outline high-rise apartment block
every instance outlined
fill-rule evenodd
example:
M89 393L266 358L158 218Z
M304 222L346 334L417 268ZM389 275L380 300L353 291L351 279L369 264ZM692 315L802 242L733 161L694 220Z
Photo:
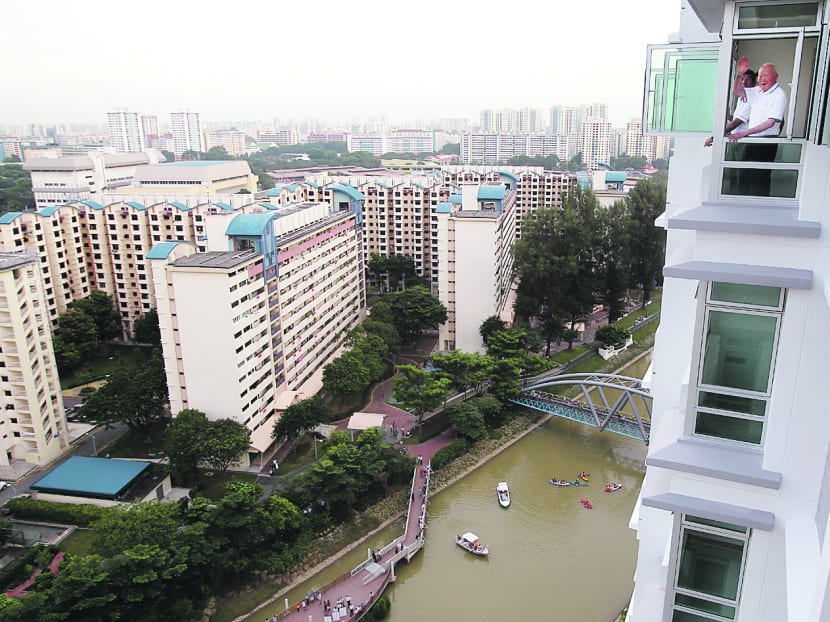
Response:
M272 130L257 130L257 142L261 148L273 145L281 146L282 145L293 145L301 143L299 131L292 129L274 129ZM319 142L327 142L325 141L316 141ZM343 140L346 140L344 135Z
M145 134L141 118L138 113L125 111L107 112L108 137L110 146L118 153L142 152L146 147Z
M0 379L2 390L0 416L0 465L7 466L15 459L35 464L42 464L59 456L68 446L68 434L53 350L49 318L46 312L46 297L38 253L24 252L0 252ZM0 225L16 220L5 213L0 218Z
M595 169L601 166L610 164L611 150L611 123L601 118L589 117L582 122L582 162L585 167L591 169Z
M205 145L207 150L213 147L222 147L231 156L240 156L246 154L248 151L246 143L246 133L236 130L214 130L206 132L205 137L206 142Z
M644 124L647 132L674 137L665 213L656 220L667 232L661 319L656 339L651 383L653 414L645 477L632 521L639 543L634 592L627 622L823 622L830 619L830 436L826 376L830 343L830 196L826 190L830 171L830 27L828 2L756 2L732 0L683 0L679 27L670 44L650 47ZM780 131L730 142L723 136L739 59L745 55L770 78L756 107L769 97L786 97L787 106L760 115L782 120Z
M176 112L171 114L171 124L173 140L173 152L177 159L186 151L205 152L205 147L203 130L199 112Z
M480 129L481 133L514 134L543 133L546 129L546 120L542 110L530 108L520 109L485 109L481 111L481 125Z

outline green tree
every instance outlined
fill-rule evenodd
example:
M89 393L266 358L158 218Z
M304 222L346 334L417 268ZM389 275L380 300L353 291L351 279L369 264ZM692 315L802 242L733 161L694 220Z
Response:
M386 345L387 350L392 352L396 351L400 343L400 337L396 328L390 323L379 320L374 315L367 317L361 325L364 331L368 334L376 335L382 339Z
M504 330L506 328L505 323L501 318L495 315L492 315L485 319L480 326L479 332L485 345L490 337L495 332Z
M32 189L31 174L23 169L21 164L5 164L0 167L0 213L25 211L34 208L35 203Z
M166 162L174 162L175 160L175 156L173 152L167 150L161 149L163 150L159 150L164 157Z
M459 435L466 440L473 442L483 439L487 434L485 419L473 403L465 401L454 404L447 408L447 412L450 423L454 426Z
M167 428L165 438L166 451L169 459L172 474L178 482L182 482L196 475L198 465L203 459L202 447L209 425L209 421L203 412L193 409L185 409L178 413Z
M598 284L602 299L609 311L609 321L614 322L625 314L625 299L630 279L629 267L631 263L629 250L630 246L628 238L629 228L625 203L620 201L615 203L604 211L600 210L598 217L600 232L598 243L600 250L598 257Z
M133 340L138 343L156 345L161 345L161 340L159 322L157 310L153 308L140 315L134 322L133 327Z
M495 361L491 373L491 377L490 392L497 398L503 401L506 401L517 397L521 391L521 385L520 381L521 373L521 363L515 359L503 359Z
M115 306L114 300L111 296L100 290L93 290L87 297L73 301L68 305L69 309L78 309L87 314L94 322L96 329L98 343L116 338L121 335L121 317Z
M208 428L208 432L202 443L203 457L204 462L212 468L223 472L227 470L231 464L238 461L242 453L249 449L251 432L247 426L242 423L229 418L212 421Z
M392 313L391 321L398 331L403 342L410 342L427 329L436 329L447 320L447 311L443 304L423 286L415 286L394 294L387 296Z
M319 396L311 396L289 406L276 422L271 436L278 441L290 441L297 440L320 424L331 420L331 410Z
M84 310L71 308L58 316L55 334L64 347L75 347L82 360L89 356L97 347L97 329L94 320Z
M629 237L631 246L632 282L641 289L643 294L643 309L650 300L654 287L662 283L662 269L665 252L666 229L655 226L655 219L665 211L666 199L666 186L651 180L642 180L630 191L627 198L629 213Z
M57 368L61 373L75 368L83 362L83 357L79 349L75 344L66 342L59 336L53 337L53 350L55 355Z
M100 518L89 526L95 535L91 550L103 557L111 557L140 544L157 544L161 546L169 546L172 537L180 523L179 510L175 503L152 501L122 506L117 506L106 509Z
M473 387L477 392L488 377L493 360L488 356L483 356L477 353L467 353L457 350L444 354L436 354L432 356L433 363L439 370L440 375L447 377L456 391L463 392Z
M502 405L499 400L492 396L481 396L468 401L473 403L484 418L486 424L491 427L495 426L501 421L504 411Z
M226 149L222 146L214 146L209 148L207 152L204 155L204 160L219 161L224 161L233 159L228 153Z
M370 373L362 362L361 357L350 352L346 352L326 365L323 372L323 387L326 392L334 397L342 399L367 387L370 382Z
M401 403L402 407L417 417L417 424L420 426L426 413L436 409L442 404L448 395L451 383L449 379L423 370L411 365L398 366L399 375L393 380L393 392L395 400Z
M573 323L590 312L594 303L598 271L597 244L599 228L597 217L598 205L593 193L576 190L565 197L562 210L538 209L533 218L523 226L522 238L514 245L514 269L520 281L517 291L517 308L525 315L538 318L545 333L544 337L547 343L562 336L551 331L572 327Z
M186 150L180 155L180 160L187 161L200 160L203 154L194 150Z
M88 397L83 410L85 417L95 421L109 423L120 421L133 428L146 429L154 423L165 418L168 395L163 363L160 353L154 353L145 366L136 370L114 369L107 382L94 393Z

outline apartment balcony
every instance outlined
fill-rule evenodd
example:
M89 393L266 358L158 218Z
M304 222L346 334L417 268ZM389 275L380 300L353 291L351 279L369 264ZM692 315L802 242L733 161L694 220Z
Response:
M667 214L667 228L738 234L779 236L815 239L820 236L820 225L811 207L822 191L808 171L823 158L830 140L826 75L827 56L820 57L818 15L800 14L768 22L741 14L725 16L723 42L649 46L646 92L643 114L643 127L646 134L700 139L701 161L710 161L703 169L703 191L698 205L685 206ZM748 137L732 143L723 136L728 111L735 100L732 90L738 57L744 55L755 62L754 69L759 69L759 60L775 63L779 73L778 84L787 94L787 110L778 136ZM713 147L703 146L707 137L713 137ZM729 34L730 19L732 23L731 40Z

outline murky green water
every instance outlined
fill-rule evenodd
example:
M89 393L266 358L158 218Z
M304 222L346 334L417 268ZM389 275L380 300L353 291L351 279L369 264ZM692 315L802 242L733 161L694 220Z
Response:
M631 597L636 556L635 533L627 527L643 476L646 449L644 443L556 418L451 487L434 496L430 505L426 548L410 563L397 566L398 581L386 591L392 601L391 622L422 622L426 619L474 622L499 619L554 620L561 622L609 622ZM403 526L396 526L375 537L309 583L288 594L291 603L308 590L328 582L365 559L367 546L377 547L399 534ZM491 550L489 559L476 558L453 544L455 534L469 530L478 534ZM573 479L583 470L591 473L590 487L554 487L547 482L552 477ZM509 509L499 507L494 488L501 479L509 482L513 504ZM621 482L624 488L614 493L603 493L606 482ZM642 375L648 363L644 360L636 369L627 370L626 375ZM579 499L588 498L594 509L584 509Z

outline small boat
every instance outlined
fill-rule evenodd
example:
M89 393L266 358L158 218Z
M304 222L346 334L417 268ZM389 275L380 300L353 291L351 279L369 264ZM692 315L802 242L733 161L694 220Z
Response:
M607 493L614 492L618 490L622 487L622 484L618 483L612 483L607 485L604 491Z
M480 542L478 536L471 532L467 532L462 535L456 535L456 544L473 554L479 556L485 556L489 555L489 551L488 547Z
M497 495L499 504L503 507L509 507L510 503L510 495L508 486L507 482L499 482L497 485Z
M580 501L585 509L592 509L592 506L588 500L584 498L581 498Z
M572 482L564 480L559 480L554 478L549 480L549 483L556 486L568 486L572 485Z
M586 482L590 481L590 474L587 473L583 471L579 473L579 479L580 479Z
M576 480L572 482L572 485L576 486L580 486L585 487L590 485L587 482L578 480Z

